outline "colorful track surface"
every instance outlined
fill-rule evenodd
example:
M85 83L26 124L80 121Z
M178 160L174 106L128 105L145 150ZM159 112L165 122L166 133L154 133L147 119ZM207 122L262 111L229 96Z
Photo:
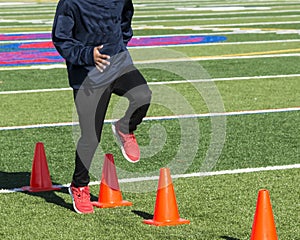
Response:
M17 34L0 34L0 67L13 67L37 65L62 63L64 61L55 49L51 41L49 40L51 37L50 33L37 33ZM192 45L217 42L226 41L226 37L220 36L209 36L188 35L184 36L169 36L147 37L137 37L132 39L129 44L129 48L163 46Z

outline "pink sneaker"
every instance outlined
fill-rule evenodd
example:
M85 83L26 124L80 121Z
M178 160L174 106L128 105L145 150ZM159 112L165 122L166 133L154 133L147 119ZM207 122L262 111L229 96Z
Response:
M129 133L127 134L123 133L118 129L118 125L115 123L113 123L112 126L112 130L120 146L123 156L130 162L135 163L139 161L140 159L140 150L134 134L133 133Z
M78 213L82 214L86 214L93 213L94 211L92 204L90 200L90 191L88 186L80 187L74 187L71 183L71 185L69 188L69 192L72 198L74 210Z

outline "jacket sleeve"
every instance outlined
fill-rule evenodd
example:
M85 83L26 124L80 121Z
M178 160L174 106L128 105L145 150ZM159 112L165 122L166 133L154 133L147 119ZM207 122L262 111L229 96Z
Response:
M73 36L73 29L75 24L73 15L71 10L68 5L60 1L57 8L53 24L52 33L52 41L55 47L61 56L68 62L75 65L94 65L93 52L94 46L84 46L80 41L76 40Z
M123 36L123 40L126 46L131 39L133 35L133 31L131 26L132 16L133 18L134 9L133 5L132 0L126 0L124 6L122 13L122 20L121 24Z

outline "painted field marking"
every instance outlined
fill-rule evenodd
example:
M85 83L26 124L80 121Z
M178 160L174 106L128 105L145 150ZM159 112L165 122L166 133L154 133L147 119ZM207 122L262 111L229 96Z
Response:
M5 44L0 45L0 63L1 67L27 66L34 65L57 64L65 61L59 54L53 45L52 41L28 42L28 40L37 39L49 39L52 35L49 33L23 34L8 33L10 34L0 34L0 40ZM157 36L147 37L133 37L128 45L131 48L139 47L168 46L172 45L177 46L177 45L196 44L194 45L216 42L225 41L227 38L223 36L212 36L190 35L183 35L179 36L167 36L161 37ZM6 43L6 41L10 41L15 40L20 41L16 43ZM27 40L26 42L22 42L22 40Z
M289 29L267 28L250 28L242 27L244 28L236 27L228 27L222 26L224 27L198 25L178 26L161 26L163 25L148 26L142 25L144 26L134 26L133 29L136 30L153 30L157 29L162 30L182 30L203 31L215 31L212 33L204 33L202 34L209 35L216 35L217 32L220 35L241 34L241 33L248 34L253 34L251 33L260 34L272 33L281 34L300 34L300 30L298 29ZM222 31L228 31L226 32L220 32Z
M184 15L188 18L176 19L176 22L192 22L196 21L199 22L203 21L207 22L209 19L209 21L222 20L239 20L242 18L238 17L226 17L204 18L189 18L187 17L196 16L204 16L202 15ZM28 20L16 19L0 19L0 23L24 23L43 24L47 24L51 25L52 24L52 20L48 19L39 20L37 19ZM173 20L168 19L157 19L157 17L153 15L156 19L149 20L143 20L144 16L140 16L140 20L136 20L134 23L135 25L152 23L167 23ZM268 19L271 17L269 16L245 16L244 15L243 20L248 19ZM288 19L298 18L299 20L299 15L286 15L282 16L279 16L273 17L278 19L283 18L290 18ZM169 16L174 16L178 17L178 15L174 14L175 15L170 14ZM45 17L46 14L40 14L41 16ZM52 17L52 14L47 14L48 15ZM35 19L37 15L37 14L34 15ZM165 18L165 15L160 16Z
M241 18L239 17L229 17L225 18L192 18L176 19L176 22L195 22L193 21L202 22L221 20L240 20ZM143 23L143 24L154 23L167 23L171 21L168 19L156 19L154 20L141 20L135 21L136 26L137 25ZM267 16L245 16L244 18L243 16L243 20L248 19L268 19L271 17ZM291 19L295 18L299 19L299 15L290 15L286 16L277 16L273 18L287 18ZM200 25L202 25L201 22Z
M283 54L275 54L253 55L245 55L241 56L237 55L233 55L231 54L227 56L226 55L214 56L208 56L206 57L202 56L198 57L180 58L174 58L166 59L154 60L138 61L134 61L135 65L143 64L160 63L174 62L191 61L199 61L220 60L241 59L252 59L259 58L290 57L300 57L300 51L299 53ZM61 68L66 68L65 64L47 64L43 65L33 65L29 66L13 67L6 67L0 68L0 71L11 70L22 70L39 69L43 70Z
M198 172L186 174L171 175L172 179L188 178L199 177L208 177L224 175L230 175L237 174L250 173L268 171L277 171L281 170L298 169L300 168L300 164L291 164L291 165L269 166L265 167L253 168L247 168L228 170L224 170L212 172ZM159 176L150 176L148 177L128 178L122 179L118 179L119 183L131 183L135 182L152 181L157 181L159 178ZM20 188L15 188L11 189L0 189L0 194L10 193L23 192L24 192L24 189ZM57 185L53 185L53 187L64 188L70 187L70 183L66 183L68 184ZM100 185L100 181L94 181L89 183L90 186Z
M160 63L174 62L191 61L198 61L219 60L240 59L266 58L281 57L298 57L300 56L300 52L298 49L299 53L283 54L267 54L267 52L256 52L253 54L249 53L241 54L232 54L213 56L199 56L183 58L175 58L161 59L153 60L139 61L135 61L136 66L137 65L141 64ZM263 55L258 55L261 54Z
M285 39L283 40L269 40L253 41L233 42L222 41L220 42L208 42L204 44L200 44L196 46L199 47L204 47L210 45L219 45L217 46L226 45L237 45L258 44L266 44L271 43L269 44L276 43L293 43L300 42L300 39ZM1 40L0 38L0 44L21 43L32 43L47 42L51 40L52 39L46 38L45 39L17 40ZM170 36L168 37L181 36L189 36L192 34L169 34L167 35L155 35L155 37L165 37ZM175 47L173 46L179 47L184 46L182 47L189 46L195 46L195 44L187 44L185 45L165 45L162 47ZM143 36L137 36L134 38L139 38L143 37L147 38L154 37L153 35L147 35ZM193 36L203 36L203 34L193 34ZM153 48L160 47L162 46L149 46ZM132 49L129 45L128 50ZM279 31L281 30L279 29L275 29ZM144 45L143 47L140 48L144 48ZM134 47L137 48L139 47Z
M219 78L203 79L183 80L162 81L156 82L148 82L148 85L166 85L177 84L194 83L209 82L230 81L251 80L262 79L266 79L287 78L295 78L300 77L300 74L290 74L286 75L278 75L258 76L253 76L239 77ZM20 94L31 93L49 92L64 91L70 91L73 89L69 87L67 88L59 88L43 89L25 90L5 91L0 91L0 95Z
M295 165L274 166L273 166L258 168L237 169L232 170L228 170L213 172L196 173L177 175L172 175L172 178L188 178L193 177L212 176L228 174L250 173L252 172L271 171L277 170L296 169L300 168L300 164L293 164ZM138 178L122 179L118 180L123 183L130 182L149 181L154 180L158 180L158 176L149 176L151 177L142 178ZM12 192L16 192L19 190L14 191L14 189L2 189L1 191L0 189L0 193ZM100 183L98 182L91 182L90 186L91 185L97 185ZM64 187L70 186L69 185L69 184L66 184L62 185L58 185ZM217 11L216 8L215 10L211 10L213 11ZM289 56L293 56L295 55L291 55ZM155 84L157 83L152 83Z
M290 108L278 108L274 109L252 110L239 111L227 112L217 112L197 114L172 115L166 116L158 116L146 117L145 116L144 121L153 121L172 120L194 118L220 117L223 116L236 116L241 115L260 114L275 113L286 112L292 112L299 111L300 107L292 107ZM0 127L0 131L14 130L29 129L40 128L55 127L76 126L80 123L76 122L63 122L61 123L36 124L31 125L15 126ZM118 120L119 119L107 119L103 121L106 124L110 124Z
M281 10L261 11L252 11L232 12L222 12L206 13L201 12L197 13L183 13L181 12L179 13L175 11L168 11L171 13L161 14L157 14L157 12L156 12L152 14L148 12L148 15L144 14L138 14L142 11L140 10L135 16L135 18L139 18L160 17L174 17L172 16L180 17L199 16L213 16L236 15L245 15L252 14L275 13L277 14L282 13L295 13L300 12L300 9L294 9L290 10ZM267 17L271 18L273 16L266 16L267 19Z
M8 68L13 67L26 66L32 64L42 65L55 64L63 63L63 59L58 54L53 47L51 41L29 42L27 41L31 39L31 35L33 36L37 35L43 39L49 38L49 33L45 32L44 33L20 34L15 33L13 34L0 34L0 38L4 42L13 40L18 42L10 43L1 46L2 50L6 57L2 57L0 61L4 67L3 66L4 71ZM188 35L169 36L165 35L166 36L138 37L134 38L130 46L131 47L167 47L181 45L183 40L186 45L190 45L202 43L213 43L216 41L223 41L226 39L219 36L213 36L209 37L205 36L197 35L192 36ZM226 54L215 56L198 56L183 58L151 60L145 61L136 61L135 64L144 64L158 62L193 61L220 59L229 59L233 57L249 58L255 55L264 55L264 57L275 57L274 54L290 53L295 52L300 52L300 48L296 48L294 49L282 49L278 50L254 52L246 53ZM15 52L10 50L12 47L16 51L24 51L23 55L18 54L19 58L15 60L16 63L12 62L7 58L7 54L11 55ZM40 53L37 58L32 59L31 55ZM6 49L10 49L8 53L5 53ZM45 51L42 51L44 48L49 50ZM24 59L19 57L24 55ZM36 67L40 70L40 65ZM299 54L294 54L294 56L298 56ZM284 57L288 55L280 55ZM43 61L40 63L40 59ZM5 65L9 65L6 68Z
M218 57L239 56L251 56L256 55L273 54L284 53L295 52L299 52L300 54L300 48L295 48L297 49L284 49L280 50L264 51L256 52L240 53L232 54L228 54L217 56ZM198 56L197 58L199 58Z

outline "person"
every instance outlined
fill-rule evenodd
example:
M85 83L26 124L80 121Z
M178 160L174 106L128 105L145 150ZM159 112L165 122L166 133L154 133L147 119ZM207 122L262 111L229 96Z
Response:
M147 114L151 99L151 91L144 77L134 65L127 48L128 43L133 35L131 24L134 11L132 0L60 0L57 5L52 31L52 41L56 49L66 62L69 84L73 89L74 101L78 115L80 130L80 137L76 145L75 158L75 167L71 184L69 188L69 192L72 198L74 210L79 213L85 214L94 212L90 197L89 180L90 182L89 170L94 154L100 142L103 125L109 102L112 94L128 98L129 104L124 116L112 124L112 132L118 140L124 157L133 164L140 160L140 150L134 132Z

